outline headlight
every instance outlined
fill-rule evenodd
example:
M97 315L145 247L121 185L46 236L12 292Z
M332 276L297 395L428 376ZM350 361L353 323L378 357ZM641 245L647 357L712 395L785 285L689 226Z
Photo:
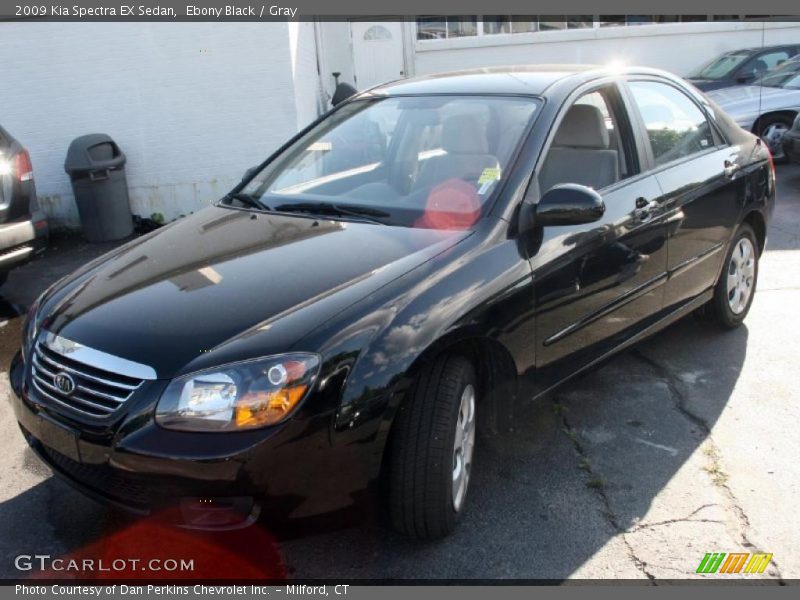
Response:
M289 354L228 365L177 378L170 383L159 400L155 419L158 424L168 429L188 431L234 431L258 428L278 423L287 418L300 403L314 383L319 367L319 358L313 354Z

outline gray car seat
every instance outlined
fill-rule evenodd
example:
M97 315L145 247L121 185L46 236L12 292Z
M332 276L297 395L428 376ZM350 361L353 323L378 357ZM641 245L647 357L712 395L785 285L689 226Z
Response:
M419 189L432 186L452 178L463 179L476 185L484 169L499 166L497 158L489 153L487 136L485 126L478 117L471 115L457 115L447 119L442 123L441 146L446 153L426 160L422 163L414 188Z
M539 176L539 185L542 193L560 183L575 183L598 189L605 187L619 180L619 168L618 151L609 148L609 136L602 113L595 105L577 104L571 107L560 125Z

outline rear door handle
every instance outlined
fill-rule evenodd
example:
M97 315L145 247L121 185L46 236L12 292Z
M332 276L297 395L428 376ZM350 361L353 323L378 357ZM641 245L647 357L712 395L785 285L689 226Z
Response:
M727 159L724 162L724 171L725 175L729 178L733 177L739 169L739 165L735 162Z

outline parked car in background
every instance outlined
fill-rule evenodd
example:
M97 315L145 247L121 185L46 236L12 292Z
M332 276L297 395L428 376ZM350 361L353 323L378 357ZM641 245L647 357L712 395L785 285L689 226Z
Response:
M792 128L784 134L783 141L783 150L786 157L793 162L800 163L800 112L795 119Z
M690 74L687 79L699 89L703 91L708 91L735 86L748 85L764 74L797 55L800 50L800 44L744 49L729 52L719 56Z
M743 128L760 136L767 144L775 160L783 160L784 154L782 141L785 133L791 128L796 116L800 111L800 61L792 60L755 81L753 85L722 89L708 92L708 97L712 99Z
M0 126L0 286L6 281L9 271L30 259L34 254L44 249L48 240L49 229L46 217L39 206L36 194L31 161L27 150L4 129Z
M449 534L466 509L477 431L504 432L520 408L567 380L700 307L723 329L740 326L751 306L775 195L775 176L767 149L691 86L662 70L562 66L523 66L420 77L382 85L344 101L269 157L217 204L129 243L57 282L32 305L10 371L15 416L28 443L51 468L87 494L141 513L173 511L190 527L236 527L256 517L307 516L348 505L366 489L384 489L390 520L398 530L423 539Z

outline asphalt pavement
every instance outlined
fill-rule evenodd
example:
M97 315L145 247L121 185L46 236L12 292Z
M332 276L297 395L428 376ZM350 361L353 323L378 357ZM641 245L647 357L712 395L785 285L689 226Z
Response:
M6 376L0 378L0 573L5 579L35 576L34 572L17 570L14 559L21 554L48 554L54 557L113 555L122 548L139 552L212 561L215 567L191 576L249 575L340 580L360 578L454 578L553 579L628 578L656 584L689 577L766 578L777 583L800 579L800 520L796 508L800 492L800 390L800 318L800 166L778 165L778 204L761 264L757 293L745 326L727 333L690 316L570 384L521 415L512 431L478 441L467 512L454 535L442 541L419 543L387 531L373 506L327 516L278 533L270 530L268 515L259 524L232 534L177 533L141 520L130 520L82 496L50 473L25 445L5 398L11 393ZM5 368L19 344L21 313L50 282L112 247L68 239L56 240L45 256L13 272L0 293L0 360ZM772 553L768 568L760 575L696 575L697 566L708 552Z

